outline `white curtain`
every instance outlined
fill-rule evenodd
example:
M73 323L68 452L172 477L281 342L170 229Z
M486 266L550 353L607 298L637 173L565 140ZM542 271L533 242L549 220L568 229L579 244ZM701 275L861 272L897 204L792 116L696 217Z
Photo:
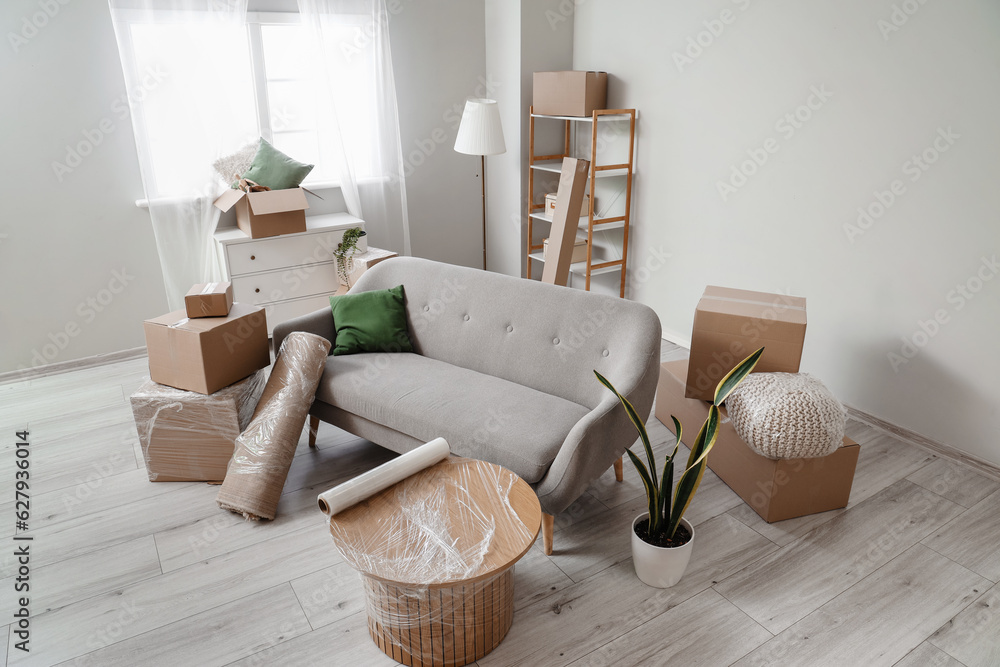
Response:
M334 165L350 213L365 220L370 244L409 255L411 251L397 107L388 32L389 14L384 0L298 0L300 15L308 30L313 61L319 64L318 105L320 153ZM357 104L359 95L370 95L365 104ZM356 131L363 126L368 132Z
M183 308L183 296L194 283L221 280L222 272L213 237L220 213L212 204L225 186L212 170L212 163L221 156L232 153L258 136L253 85L247 62L248 46L246 24L247 0L109 0L122 63L142 177L163 274L168 303L171 309Z

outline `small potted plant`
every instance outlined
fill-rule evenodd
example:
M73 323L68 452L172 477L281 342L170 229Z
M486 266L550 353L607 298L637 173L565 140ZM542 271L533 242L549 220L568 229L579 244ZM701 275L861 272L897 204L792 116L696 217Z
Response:
M628 400L617 392L608 380L595 370L596 378L618 397L638 432L644 448L648 467L629 449L625 450L637 470L645 488L648 504L648 511L636 517L632 523L631 541L634 566L639 579L648 585L661 588L671 587L680 581L687 567L693 546L694 528L683 516L700 484L707 464L707 457L716 441L720 419L719 406L753 369L765 348L760 348L731 370L718 384L707 418L692 445L684 471L673 490L674 463L682 438L682 426L676 417L671 417L675 428L676 444L664 463L661 475L657 476L657 468L649 438L643 421Z
M359 251L358 244L359 240L366 235L366 232L359 227L346 230L343 234L342 239L333 252L336 263L338 275L342 284L350 288L350 276L354 269L353 260L354 255Z

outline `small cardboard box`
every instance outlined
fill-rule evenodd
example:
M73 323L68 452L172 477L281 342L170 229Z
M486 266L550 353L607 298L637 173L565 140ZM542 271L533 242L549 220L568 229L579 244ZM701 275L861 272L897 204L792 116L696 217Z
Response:
M197 481L222 481L235 448L236 439L249 423L267 378L266 370L259 370L248 377L210 395L205 395L173 388L147 380L130 398L135 423L150 482Z
M204 394L211 394L269 365L270 359L265 312L263 308L238 303L234 303L227 317L189 318L182 309L144 322L151 380L155 382L177 388Z
M583 262L586 261L587 255L587 247L588 243L587 239L577 239L571 257L571 263ZM549 239L543 239L543 253L547 253Z
M545 195L545 215L549 220L553 219L556 206L557 193L550 193ZM581 217L589 217L590 203L590 195L585 193L581 210ZM596 207L596 200L595 202L595 209Z
M718 383L734 366L760 347L765 347L765 351L755 368L755 372L798 372L806 329L806 302L804 298L712 286L708 286L696 309L691 340L690 363L687 378L686 397L711 401L714 397L714 391Z
M228 189L214 202L215 206L225 213L235 206L238 227L253 239L263 238L286 234L306 232L305 210L309 208L304 189L300 188L247 193L237 189Z
M370 247L363 252L357 254L352 258L353 269L348 275L347 287L352 287L364 273L373 266L387 259L398 256L398 253L392 251ZM343 278L340 284L344 284Z
M223 317L228 315L234 301L232 282L214 282L216 283L197 284L192 287L185 297L185 310L189 318L206 317Z
M554 72L534 72L533 77L533 113L537 114L563 116L590 116L595 109L605 109L607 104L607 73L595 71L558 71Z
M829 456L817 458L774 460L760 455L748 447L737 435L731 423L726 420L724 406L717 440L708 457L708 467L769 523L844 507L848 504L860 448L856 442L845 436L842 446ZM708 415L709 403L696 399L686 398L684 394L687 360L662 363L657 389L655 415L659 421L673 429L672 414L682 422L686 441L692 441Z

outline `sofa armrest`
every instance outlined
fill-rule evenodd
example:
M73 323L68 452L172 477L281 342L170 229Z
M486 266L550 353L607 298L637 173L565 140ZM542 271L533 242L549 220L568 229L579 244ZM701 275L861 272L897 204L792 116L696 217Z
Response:
M284 339L290 332L301 331L315 334L325 338L334 344L336 336L332 314L330 308L324 308L302 316L291 319L274 326L272 334L274 353L277 354Z

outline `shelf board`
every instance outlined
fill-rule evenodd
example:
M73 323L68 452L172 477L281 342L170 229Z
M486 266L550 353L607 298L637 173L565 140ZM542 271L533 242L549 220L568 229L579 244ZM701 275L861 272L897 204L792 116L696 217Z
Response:
M534 169L556 173L561 173L562 165L562 160L543 160L530 165L531 169ZM627 168L599 171L596 172L596 177L601 178L617 176L623 176L627 175ZM636 173L633 168L633 175ZM589 177L589 169L588 171L588 179Z
M624 227L624 221L617 221L612 223L600 224L601 218L595 217L594 221L595 225L595 232L607 231L616 229L620 229ZM551 223L552 219L547 217L541 213L531 213L530 216L533 219ZM588 217L585 215L580 218L579 228L586 234L588 224Z
M531 114L531 117L536 118L550 119L567 121L589 122L593 122L593 116L562 116L538 114ZM629 121L631 117L627 114L610 114L606 115L602 115L598 117L598 122L623 121ZM636 118L638 118L638 112L636 112Z
M621 266L611 266L598 269L591 270L591 276L601 275L606 273L621 272ZM570 272L582 276L586 276L586 262L578 262L570 265ZM543 251L529 254L529 258L542 262L545 262Z

